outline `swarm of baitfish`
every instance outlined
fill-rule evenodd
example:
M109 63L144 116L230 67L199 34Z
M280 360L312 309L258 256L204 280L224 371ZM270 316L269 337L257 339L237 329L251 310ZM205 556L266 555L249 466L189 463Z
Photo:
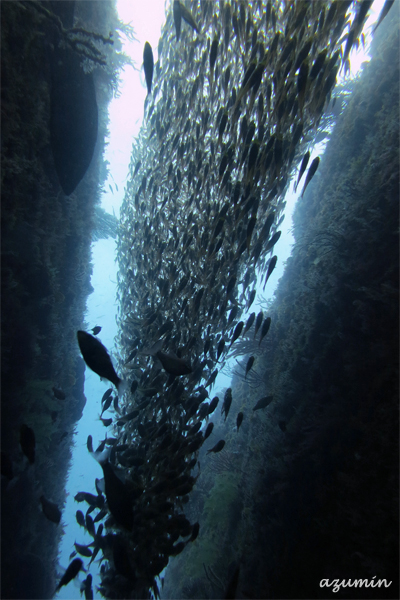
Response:
M330 99L341 67L348 68L349 52L360 36L371 2L332 1L244 2L202 1L183 2L173 1L158 46L158 60L154 62L152 48L146 42L144 64L148 94L145 105L145 122L134 145L121 217L118 244L119 272L119 372L130 388L123 400L102 398L115 412L111 437L94 453L103 468L104 480L99 486L98 497L78 496L99 511L94 521L107 517L105 536L79 514L80 523L92 531L94 541L89 549L93 557L101 550L107 562L101 566L102 582L100 590L106 597L127 598L160 596L156 579L171 557L179 553L199 534L199 524L191 525L184 515L184 506L201 469L197 463L199 449L212 431L211 423L203 430L218 403L218 397L209 400L209 391L242 333L257 337L259 348L273 323L267 315L246 315L256 297L256 286L266 284L276 264L276 254L288 185L300 163L305 174L303 193L317 170L319 159L307 169L309 146ZM274 397L268 389L253 411L265 408ZM208 452L223 451L225 440L213 440ZM226 420L233 397L230 392L222 404ZM112 382L122 388L120 377L108 368ZM252 356L246 367L246 376L255 361ZM236 416L237 431L242 421L243 412ZM85 337L99 352L101 347Z

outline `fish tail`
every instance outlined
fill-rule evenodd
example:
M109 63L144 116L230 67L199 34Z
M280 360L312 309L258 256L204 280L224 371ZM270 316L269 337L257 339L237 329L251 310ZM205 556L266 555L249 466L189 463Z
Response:
M121 398L128 388L128 381L119 379L119 381L116 387L117 387L118 393L118 397Z
M111 452L111 448L106 448L105 450L91 453L92 457L101 465L107 463Z

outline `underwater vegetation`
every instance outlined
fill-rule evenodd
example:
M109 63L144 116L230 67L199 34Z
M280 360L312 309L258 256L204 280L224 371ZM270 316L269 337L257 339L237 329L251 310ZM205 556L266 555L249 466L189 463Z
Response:
M164 583L164 597L219 598L236 566L240 565L237 597L326 598L328 593L319 587L321 578L358 579L386 578L391 585L379 589L379 597L395 598L398 594L398 365L399 361L398 276L399 126L397 108L399 102L398 14L393 23L382 24L371 47L372 58L352 86L354 91L332 133L314 183L297 206L294 216L295 245L272 301L266 304L274 326L248 380L244 381L246 357L231 383L235 411L243 410L246 417L235 443L236 465L225 464L228 473L243 469L237 489L237 503L241 506L234 529L236 539L215 549L208 562L195 556L196 545L207 549L213 533L203 531L194 545L171 563ZM185 510L204 515L204 499L212 495L212 484L203 473ZM265 415L250 417L249 410L264 390L273 390L275 398ZM341 589L342 598L376 598L377 589ZM252 334L246 335L235 348L248 356L258 350ZM217 434L225 437L229 427Z

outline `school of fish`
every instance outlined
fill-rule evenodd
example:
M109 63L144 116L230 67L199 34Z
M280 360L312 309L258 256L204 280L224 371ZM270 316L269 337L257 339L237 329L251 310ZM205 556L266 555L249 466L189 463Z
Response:
M201 523L190 524L183 511L200 472L197 453L214 428L209 420L219 404L219 397L210 398L211 389L240 336L258 340L260 346L274 322L262 312L248 314L260 284L265 286L278 261L274 249L279 240L287 189L291 180L305 178L301 197L318 169L319 158L314 159L307 171L309 153L322 116L331 99L339 69L349 70L349 50L358 44L371 2L344 0L321 3L302 0L257 2L173 1L159 42L157 62L147 41L143 55L147 92L144 123L133 149L118 238L119 360L115 369L104 345L89 333L78 331L78 341L84 360L91 369L117 387L118 395L110 388L101 399L101 414L111 410L112 417L102 420L109 433L95 451L89 435L88 450L102 467L104 478L96 483L97 495L80 492L74 498L89 505L86 514L77 510L77 521L94 539L87 547L75 543L76 553L94 560L100 551L105 560L101 565L101 594L114 598L141 598L160 597L157 579L171 557L178 554L201 533ZM238 434L245 413L229 417L233 391L229 387L220 405L226 419L233 418ZM252 410L265 409L274 399L269 389ZM206 454L223 451L225 440L211 441ZM250 355L245 369L246 378L256 359ZM75 558L73 573L83 563Z

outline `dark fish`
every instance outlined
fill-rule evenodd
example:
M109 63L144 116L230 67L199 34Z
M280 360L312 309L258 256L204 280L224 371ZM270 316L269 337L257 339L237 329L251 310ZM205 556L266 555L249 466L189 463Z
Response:
M86 578L82 583L80 589L81 592L84 592L85 598L85 600L93 600L92 578L92 577L91 573L90 575L89 573Z
M190 541L196 541L194 540L198 537L199 531L199 527L200 527L198 522L197 522L193 525L192 532L189 542Z
M247 321L246 325L243 332L243 335L250 329L255 320L255 312L252 312Z
M209 339L208 338L205 342L204 347L204 355L205 357L210 348L211 344L211 340Z
M262 240L266 240L269 236L270 229L274 221L275 215L274 211L268 215L268 216L262 230L261 229L260 237Z
M186 7L185 5L179 2L180 6L180 10L181 16L197 33L199 33L199 29L196 22L191 13Z
M254 363L255 359L255 357L254 356L250 356L247 362L245 372L245 378L246 380L247 376L248 373L251 369Z
M327 54L327 49L325 49L319 53L316 59L312 68L309 76L310 80L314 80L316 78L324 64ZM331 6L335 5L333 3Z
M320 159L319 157L316 157L312 162L308 171L306 179L301 195L302 198L308 185L312 179L319 165Z
M248 252L250 252L250 249L251 239L257 220L256 216L252 216L248 224L247 229L246 236L246 240Z
M387 14L394 3L394 0L386 0L384 5L379 16L378 22L377 23L374 28L372 33L375 33L376 30Z
M243 321L240 321L235 328L230 346L231 347L234 342L238 339L241 334L244 325Z
M280 420L278 423L278 425L283 432L285 432L287 427L286 426L286 422L284 420Z
M192 373L192 368L184 360L173 355L158 351L156 354L166 372L173 376L177 376L186 375Z
M272 402L273 398L272 394L271 396L264 397L258 401L254 408L253 407L253 411L261 409L266 407Z
M241 424L243 420L244 416L243 412L239 412L237 416L236 423L237 428L237 432L238 432Z
M106 460L98 459L99 462L103 470L105 487L105 493L109 510L117 523L129 530L131 530L133 525L133 507L127 487L119 478L115 473L110 463Z
M54 395L57 399L62 400L66 399L66 394L62 391L64 390L54 387L52 389Z
M152 82L154 65L153 52L150 44L146 41L144 48L143 57L143 63L145 74L146 83L147 85L148 95L151 94Z
M102 508L104 504L104 498L101 496L97 496L93 494L86 492L78 492L74 497L75 501L80 502L86 501L89 505L95 507Z
M29 427L25 424L23 424L20 429L20 444L23 452L28 459L31 465L35 460L35 435L33 429Z
M357 14L355 18L353 26L359 29L357 30L361 29L368 12L370 8L373 3L373 0L364 0L364 1L360 3L360 6Z
M247 310L249 310L249 309L254 301L254 300L256 296L256 290L255 288L250 292L247 306ZM248 322L247 321L246 326L244 333L248 328L247 326ZM250 326L251 328L251 323ZM253 314L255 314L254 312Z
M218 143L220 144L222 141L222 137L228 122L228 113L225 111L222 116L221 119L219 126L219 134ZM216 227L216 230L214 233L214 237L218 237L217 236L220 232L224 223L224 219L220 218L217 224L217 228L219 226L220 228L218 232Z
M61 518L61 512L56 504L47 500L43 494L40 498L41 503L43 512L47 519L59 525Z
M210 51L210 68L211 72L213 72L216 61L217 56L218 46L219 43L218 38L215 37L212 43Z
M225 341L223 338L219 341L217 349L217 362L218 362L221 355L224 349L225 345Z
M95 452L98 453L103 452L104 448L105 448L105 444L106 440L105 438L99 445L97 448Z
M96 326L91 330L94 336L95 335L96 335L101 331L102 327L100 326Z
M77 553L85 557L91 557L92 555L92 550L87 546L79 544L75 542L74 546L75 546Z
M87 447L89 452L91 453L93 452L92 437L90 434L87 439Z
M195 425L190 428L187 433L188 436L196 434L200 429L202 425L202 422L200 421L198 421Z
M207 427L204 433L204 440L208 438L211 434L214 427L214 425L211 421L207 426Z
M83 563L81 559L75 558L70 564L61 579L55 591L58 592L62 586L66 585L73 579L77 576L80 570L83 570Z
M266 284L276 265L277 261L277 255L274 255L271 259L269 264L268 266L267 273L264 286Z
M117 445L118 443L118 439L116 438L107 438L105 441L106 445L111 446Z
M232 400L232 388L228 388L225 393L224 398L223 404L221 410L221 414L225 412L225 422L228 415L231 406Z
M215 369L208 379L206 385L205 383L205 387L211 386L214 383L218 373L218 369Z
M86 528L89 534L94 538L96 535L96 533L93 519L92 518L88 513L86 516Z
M302 160L302 161L297 181L295 185L294 190L296 192L299 183L306 169L310 157L310 153L311 152L307 151Z
M174 323L173 321L166 321L159 330L158 333L158 338L161 338L165 333L169 333L173 329Z
M259 151L260 145L258 141L254 141L252 145L249 152L248 167L248 171L251 172L255 166Z
M211 400L208 411L208 415L212 414L215 410L217 406L219 401L219 397L217 396L216 396Z
M140 410L138 409L133 409L135 410L131 411L123 416L122 418L118 420L117 424L122 423L120 422L125 423L131 420L136 418L140 413Z
M172 550L171 548L168 552L169 555L174 556L178 555L180 553L184 550L186 544L184 543L186 542L180 542L172 546Z
M221 440L217 442L217 443L214 447L209 450L208 450L206 454L208 454L211 452L215 453L220 452L223 448L225 444L225 440Z
M100 417L100 419L105 427L107 427L111 425L112 423L112 418L104 419Z
M231 325L235 319L237 315L239 309L238 306L234 306L232 310L230 312L227 325Z
M79 525L83 527L86 527L85 518L83 512L79 510L77 510L76 513L76 520Z
M125 383L118 376L115 371L107 350L98 339L84 331L80 330L77 333L78 343L84 360L88 367L102 378L107 379L117 387L118 393L121 396L125 390Z
M96 523L104 518L108 513L107 509L104 508L98 513L94 519L94 523Z
M266 336L269 330L271 322L271 318L269 317L266 318L264 322L262 327L259 344L259 347L261 343L263 338Z
M254 338L252 339L255 339L257 333L261 325L263 318L263 313L264 312L260 311L257 316L255 326Z
M237 280L236 276L232 276L228 283L226 290L226 293L228 297L229 297L234 288L236 284L236 280Z
M179 0L174 0L173 7L173 14L176 33L176 37L177 41L179 41L181 29L181 17L182 19L181 6Z
M305 60L301 65L298 76L297 81L297 87L299 107L302 115L303 111L305 95L309 72L308 62Z
M111 396L109 396L104 403L102 409L102 411L100 416L102 416L103 412L107 410L108 410L109 406L110 407L113 400L113 397Z
M282 231L276 231L270 240L265 248L265 252L268 252L277 242L281 236Z
M310 38L304 45L300 51L296 59L295 67L294 68L294 72L295 70L296 72L303 62L307 57L311 49L313 42Z
M114 389L110 388L103 394L103 396L101 400L102 405L104 401L108 399L111 395Z
M128 358L125 363L126 364L127 364L132 360L134 359L138 352L138 350L136 347L130 354L128 357Z

